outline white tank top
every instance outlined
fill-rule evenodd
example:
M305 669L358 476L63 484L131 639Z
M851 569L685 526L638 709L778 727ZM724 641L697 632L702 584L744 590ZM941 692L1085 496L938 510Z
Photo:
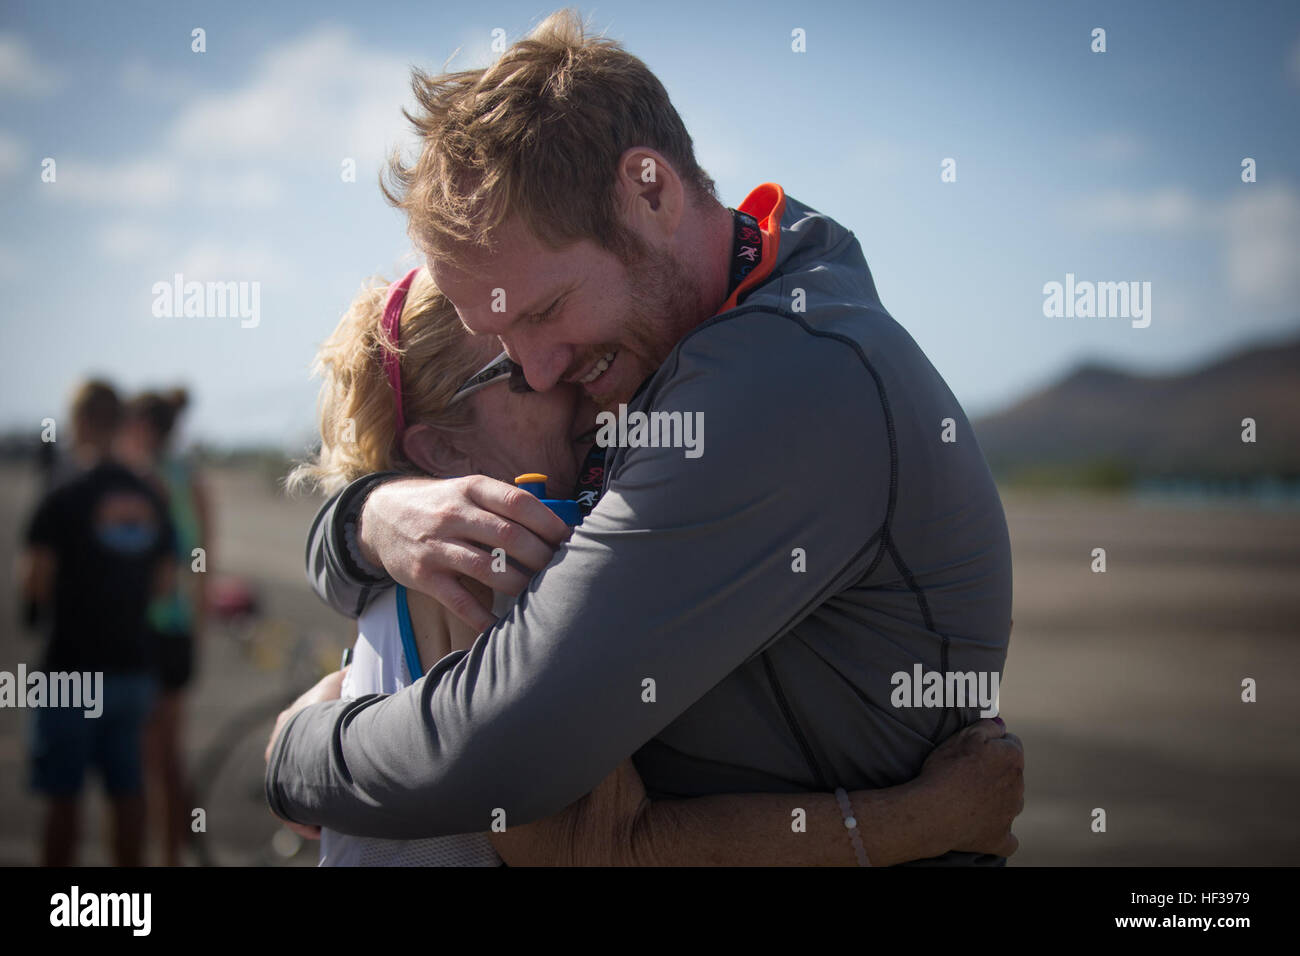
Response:
M342 699L351 699L368 694L391 694L413 683L412 668L423 674L433 662L419 662L406 604L405 589L396 585L371 601L358 620L358 632L352 663L342 685ZM502 863L485 832L414 840L396 840L354 836L322 829L320 866L498 866Z

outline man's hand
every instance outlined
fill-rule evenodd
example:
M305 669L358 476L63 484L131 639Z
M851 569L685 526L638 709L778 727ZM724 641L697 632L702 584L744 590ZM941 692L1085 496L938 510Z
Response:
M1019 738L1007 732L1000 720L983 719L951 736L937 747L925 761L917 782L930 788L936 804L936 816L950 827L952 849L1008 857L1018 849L1018 840L1011 832L1011 824L1024 807L1024 751Z
M341 687L348 668L345 668L327 675L284 710L278 716L267 746L264 757L268 764L274 746L287 723L301 710L315 703L339 699L341 695ZM320 839L320 827L300 824L290 821L283 821L285 826L306 839Z
M568 538L572 530L534 496L514 486L485 476L471 476L453 479L406 478L388 481L374 489L364 503L358 530L359 547L367 561L383 568L396 582L434 598L464 623L480 632L492 626L495 617L466 589L464 579L476 580L491 589L517 595L525 589L533 573L548 565L556 548ZM508 565L494 572L492 552L498 547L524 570Z

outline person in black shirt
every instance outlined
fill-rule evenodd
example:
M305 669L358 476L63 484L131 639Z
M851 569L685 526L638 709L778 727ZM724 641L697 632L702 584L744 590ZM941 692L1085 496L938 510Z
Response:
M141 759L142 730L156 694L146 616L149 601L168 586L173 569L174 534L164 502L149 484L108 456L121 416L121 404L110 385L93 381L81 387L73 402L74 455L84 468L44 494L28 527L22 564L23 597L44 607L49 640L40 666L47 673L102 673L101 710L97 716L74 706L44 706L34 711L31 739L32 786L49 800L43 836L43 859L47 866L73 863L78 833L79 798L88 766L101 773L113 810L113 860L118 865L140 864L144 816Z

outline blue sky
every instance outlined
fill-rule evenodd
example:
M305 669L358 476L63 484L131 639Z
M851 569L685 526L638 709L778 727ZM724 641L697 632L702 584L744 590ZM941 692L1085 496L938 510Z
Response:
M667 85L728 205L768 179L857 232L885 304L921 344L972 415L993 410L1091 358L1147 370L1183 368L1245 343L1300 333L1300 3L607 3L578 6L591 22L643 58ZM196 397L190 436L301 447L311 438L316 385L308 378L312 355L367 274L397 274L409 250L401 217L384 203L375 182L385 154L410 142L402 115L410 66L482 65L497 27L513 41L554 7L529 3L9 3L0 13L0 430L61 416L70 387L86 371L107 374L129 389L187 381ZM1093 281L1151 281L1152 324L1139 330L1123 319L1044 318L1042 285L1070 274ZM155 318L152 286L181 272L190 280L260 282L261 322L245 329L236 318ZM1241 182L1242 158L1256 160L1258 182ZM1106 53L1090 52L1093 28L1106 29ZM956 159L957 182L940 182L943 159ZM206 53L191 52L193 28L206 30ZM42 159L56 160L56 182L41 182ZM343 159L356 159L357 182L341 181ZM793 29L806 31L806 53L791 51Z

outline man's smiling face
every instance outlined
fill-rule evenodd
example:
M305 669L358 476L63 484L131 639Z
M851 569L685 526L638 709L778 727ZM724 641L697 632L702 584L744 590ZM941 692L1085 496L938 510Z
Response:
M631 399L642 382L664 361L680 337L703 318L700 293L689 273L666 249L643 246L632 264L589 240L581 240L558 250L548 247L515 220L500 227L494 249L458 254L454 263L446 258L432 258L428 266L437 285L455 307L464 325L474 334L497 336L510 357L522 366L530 386L544 392L561 381L581 385L600 408L612 408Z

